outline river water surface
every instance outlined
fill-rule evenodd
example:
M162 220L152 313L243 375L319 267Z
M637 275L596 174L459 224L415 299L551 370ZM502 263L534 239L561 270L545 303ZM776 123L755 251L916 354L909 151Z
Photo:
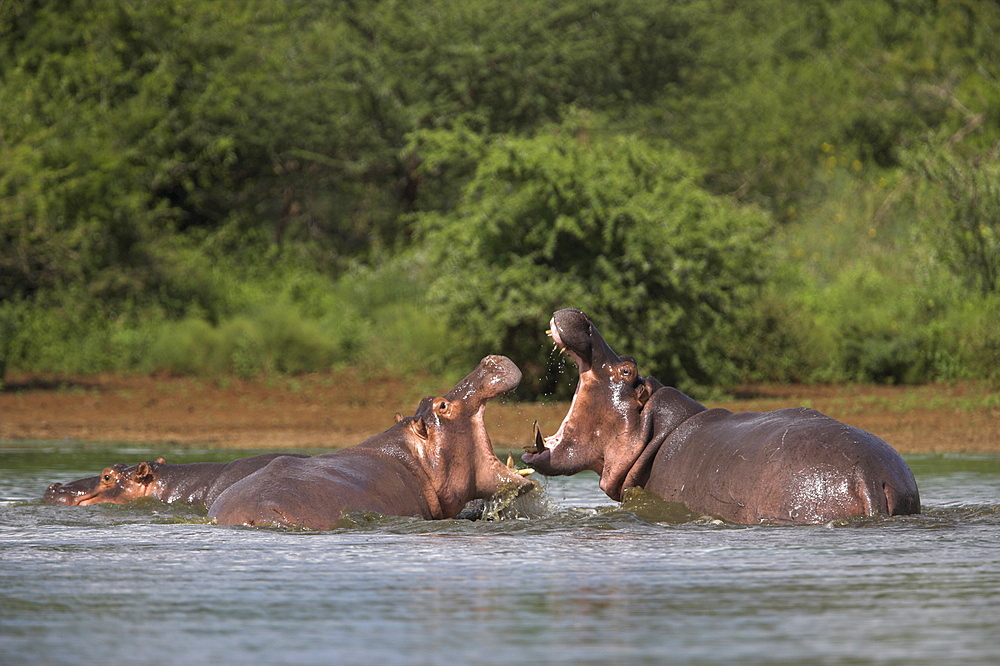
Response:
M493 521L436 521L356 515L350 527L327 532L221 527L208 524L202 511L155 502L84 507L49 507L38 500L48 483L95 475L106 465L165 456L172 462L230 459L259 452L85 447L76 443L0 443L0 663L324 664L699 663L799 663L1000 664L1000 457L909 457L925 507L923 516L853 520L817 527L734 526L685 516L646 497L632 498L623 509L599 492L595 474L545 480L543 492L521 499Z

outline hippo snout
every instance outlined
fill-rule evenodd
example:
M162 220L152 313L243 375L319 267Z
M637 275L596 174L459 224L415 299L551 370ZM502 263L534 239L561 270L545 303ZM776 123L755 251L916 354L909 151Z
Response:
M484 357L475 370L453 387L444 397L449 400L461 400L475 408L487 401L518 386L522 377L521 371L509 358L498 355Z
M62 483L53 483L48 486L42 500L49 504L66 505L71 504L72 494L66 491Z

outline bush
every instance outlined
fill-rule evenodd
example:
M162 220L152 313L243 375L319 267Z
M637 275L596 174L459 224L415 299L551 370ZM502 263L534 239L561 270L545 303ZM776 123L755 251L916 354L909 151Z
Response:
M966 286L984 296L1000 292L1000 167L996 163L996 148L993 154L966 161L941 151L925 152L915 158L922 175L940 190L941 201L936 208L932 207L924 226L929 242L940 262L961 279Z
M198 318L188 318L164 325L149 354L152 368L179 374L232 374L245 378L263 374L293 374L328 369L337 363L349 360L353 340L341 338L320 322L305 318L289 303L280 301L260 306L245 314L226 320L216 327Z
M585 117L576 117L528 138L496 137L470 148L465 135L438 131L415 146L431 151L426 162L437 166L480 149L482 157L453 210L421 213L416 219L437 272L431 287L431 298L440 305L451 328L463 332L462 347L469 362L484 353L505 353L522 362L528 390L544 393L551 388L544 379L546 344L542 331L553 309L572 306L589 312L614 348L639 357L643 371L680 386L732 382L738 370L726 351L732 329L727 320L750 303L768 277L768 263L762 242L771 225L767 216L711 195L699 186L699 174L682 154L660 143L633 136L606 136Z

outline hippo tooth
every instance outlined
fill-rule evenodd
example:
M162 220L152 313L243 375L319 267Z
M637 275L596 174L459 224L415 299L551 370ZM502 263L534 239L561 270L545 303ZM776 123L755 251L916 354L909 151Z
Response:
M533 468L523 468L515 470L515 473L522 476L527 476L536 472Z
M533 453L540 453L545 450L544 441L539 428L537 420L533 422L534 440L532 444L522 447L526 452Z
M507 458L506 466L511 469L514 469L514 461L512 453L509 453L508 460Z

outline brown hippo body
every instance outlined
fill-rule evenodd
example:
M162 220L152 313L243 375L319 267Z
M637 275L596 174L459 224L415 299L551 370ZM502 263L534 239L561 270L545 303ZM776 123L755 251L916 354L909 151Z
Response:
M692 511L717 516L735 523L819 523L847 516L920 512L912 474L891 447L875 435L840 422L809 408L789 408L770 412L735 413L719 409L706 410L693 415L665 438L644 479L632 477L628 486L639 485L669 501L685 503ZM896 488L914 489L899 498ZM633 468L637 477L644 473L641 468ZM652 399L666 391L662 388Z
M100 475L82 479L65 484L55 483L48 487L43 499L46 503L69 506L108 503L122 504L148 497L169 503L177 502L208 507L220 493L237 481L258 470L279 457L308 457L302 454L269 453L228 462L204 462L181 464L168 464L161 458L132 465L119 464L106 468Z
M413 482L419 471L399 458L382 450L384 443L372 447L366 442L346 450L315 456L306 460L279 458L266 467L260 474L228 493L210 513L221 524L266 525L298 525L315 529L326 529L336 525L346 511L354 509L390 515L410 515L427 519L438 519L447 517L436 502L432 505L421 490L423 484Z
M485 427L484 414L486 401L517 386L522 374L508 358L491 355L443 397L424 398L413 417L397 417L397 425L354 447L336 452L299 459L279 458L224 490L211 506L208 514L222 524L303 526L319 530L336 527L346 511L360 511L432 519L455 518L469 500L487 498L507 488L524 493L534 484L501 463L494 453Z
M551 323L552 339L576 361L581 378L570 410L555 436L543 439L536 431L536 445L523 459L542 474L572 474L589 468L601 475L601 489L618 501L626 489L640 486L664 499L685 504L690 510L736 523L790 523L813 524L856 515L920 513L919 494L911 471L896 451L878 437L807 408L791 408L768 412L733 413L722 409L708 409L686 395L651 378L640 378L634 358L616 355L583 312L569 309L556 312Z

